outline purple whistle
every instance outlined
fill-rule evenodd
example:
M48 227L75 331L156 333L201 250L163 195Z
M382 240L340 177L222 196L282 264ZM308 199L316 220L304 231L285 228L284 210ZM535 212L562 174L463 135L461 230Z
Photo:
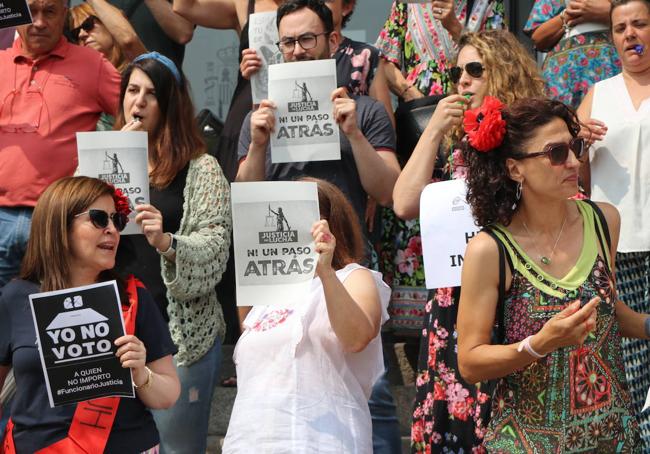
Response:
M638 44L634 46L634 51L639 55L643 55L645 48L643 45L639 44Z

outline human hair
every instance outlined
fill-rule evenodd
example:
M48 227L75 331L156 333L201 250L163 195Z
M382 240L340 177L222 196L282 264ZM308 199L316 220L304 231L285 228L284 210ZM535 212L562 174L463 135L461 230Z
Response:
M169 68L159 61L153 58L144 59L130 63L122 75L120 94L120 107L114 126L114 130L121 130L125 123L125 117L123 105L125 95L133 70L137 68L144 72L151 80L155 89L155 95L160 113L159 122L154 131L150 131L150 139L153 143L149 143L149 161L152 165L152 169L149 175L150 184L159 189L168 186L179 172L186 166L189 161L196 158L205 152L205 144L194 117L194 109L189 92L188 81L180 70L181 84L177 83L174 75Z
M324 31L329 34L334 31L334 25L332 13L331 11L322 0L287 0L281 5L279 7L277 11L277 18L276 23L279 30L279 28L282 18L289 14L293 13L302 9L307 8L314 12L320 19L325 29Z
M350 5L350 4L354 5L350 13L342 18L341 28L345 28L354 12L354 6L356 6L356 0L342 0L343 5L346 6Z
M581 127L576 114L571 108L558 101L545 98L524 98L516 101L511 105L504 108L501 114L506 123L506 132L502 144L498 147L487 152L479 152L466 143L464 150L464 158L468 165L467 182L467 200L471 207L477 224L482 227L498 223L508 226L518 208L516 193L518 184L511 179L506 163L508 159L521 155L528 141L535 137L539 128L547 124L556 118L563 120L572 136L576 138Z
M315 182L317 186L320 213L321 219L328 220L329 228L336 240L336 246L332 261L332 267L336 270L343 269L347 264L360 262L364 256L364 242L358 217L352 206L342 191L331 183L324 180L304 176L301 180Z
M114 189L102 180L83 176L61 178L50 185L40 196L33 212L29 238L19 278L41 284L41 291L60 290L71 286L70 264L69 260L72 253L69 235L75 215L85 212L99 198L107 195L113 197ZM112 270L104 270L99 277L100 282L116 278L122 289L122 282Z
M79 26L90 16L94 16L99 23L103 24L99 18L98 20L95 10L87 3L84 2L68 10L68 28L71 30ZM113 36L113 45L109 54L105 56L109 61L119 72L123 71L128 63L121 48ZM110 34L110 31L107 27L107 30Z
M647 10L649 14L650 12L650 1L646 0L611 0L610 15L610 30L613 25L611 21L614 10L618 7L621 6L628 4L628 3L639 2L645 5Z

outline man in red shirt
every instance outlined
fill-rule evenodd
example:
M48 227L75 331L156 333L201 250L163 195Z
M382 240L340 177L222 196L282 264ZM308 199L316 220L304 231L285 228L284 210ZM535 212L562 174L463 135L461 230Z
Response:
M0 287L17 274L28 236L32 210L41 192L54 180L73 174L77 165L75 133L79 131L93 131L101 113L115 114L119 100L120 76L113 66L96 50L69 44L62 35L67 9L64 0L28 0L34 23L17 27L19 35L11 48L0 51L0 180Z

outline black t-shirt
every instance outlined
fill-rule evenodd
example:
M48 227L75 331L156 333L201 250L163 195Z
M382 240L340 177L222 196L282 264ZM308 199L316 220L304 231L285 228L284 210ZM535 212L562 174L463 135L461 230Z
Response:
M13 280L4 287L0 296L0 365L13 367L17 388L10 414L15 425L13 434L17 453L33 453L66 437L77 404L50 408L45 381L36 344L36 336L28 296L41 290L36 284L22 280ZM110 436L104 453L138 453L151 448L159 443L159 436L152 415L140 400L136 398L121 398ZM138 289L138 309L136 319L135 335L144 343L147 350L147 363L177 352L166 325L148 291L144 289Z
M323 179L335 185L346 195L353 206L360 220L364 220L367 201L367 194L361 183L351 145L344 133L340 131L341 159L329 161L312 161L272 164L271 159L270 143L267 149L266 156L266 181L285 181L296 180L303 176L308 176ZM395 133L384 106L380 103L367 96L354 97L356 102L357 122L359 128L370 144L377 150L395 150ZM250 112L243 123L239 142L238 155L239 161L247 156L250 143Z
M344 86L348 88L349 92L355 95L368 95L379 63L379 50L375 47L369 44L352 40L344 36L334 56L336 61L337 77L337 82L339 87Z
M161 258L154 247L148 243L145 235L122 235L116 257L116 268L122 276L132 274L142 281L153 297L166 321L169 321L166 309L168 304L166 293L167 289L162 278L160 262ZM160 190L150 186L150 203L159 210L163 217L163 231L175 233L179 230L183 214L184 196L184 191L189 164L187 164L176 176L168 186Z
M153 16L150 10L143 0L107 0L113 5L121 9L127 17L141 40L148 51L156 51L170 58L180 68L183 62L185 50L185 46L177 43L167 36L156 20Z

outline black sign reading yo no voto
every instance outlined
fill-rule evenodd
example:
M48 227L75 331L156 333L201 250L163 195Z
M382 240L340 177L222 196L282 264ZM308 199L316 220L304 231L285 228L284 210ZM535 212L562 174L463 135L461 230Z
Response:
M119 360L115 355L117 349L113 341L125 334L120 301L115 280L93 285L30 295L30 303L37 336L38 346L51 407L103 397L110 396L134 397L132 380L129 368L122 368Z
M22 25L32 23L31 13L26 0L0 0L0 29Z

